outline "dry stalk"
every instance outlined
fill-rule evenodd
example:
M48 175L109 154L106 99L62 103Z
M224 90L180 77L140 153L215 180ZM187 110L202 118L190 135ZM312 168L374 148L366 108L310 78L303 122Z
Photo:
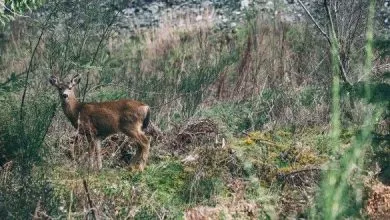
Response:
M91 212L94 219L97 220L97 217L95 211L97 210L94 208L93 201L91 199L87 183L85 179L83 179L83 185L86 193L89 206Z

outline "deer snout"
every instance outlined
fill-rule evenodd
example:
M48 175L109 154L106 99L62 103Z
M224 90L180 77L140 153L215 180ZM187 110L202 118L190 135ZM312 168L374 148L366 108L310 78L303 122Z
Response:
M66 99L67 97L68 99L68 94L63 93L62 95L61 93L62 98Z

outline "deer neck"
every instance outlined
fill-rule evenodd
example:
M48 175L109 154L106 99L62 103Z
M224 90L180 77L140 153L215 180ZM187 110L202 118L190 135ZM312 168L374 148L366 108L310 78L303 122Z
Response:
M78 101L75 96L69 96L67 100L62 101L62 105L64 113L70 121L72 125L76 128L78 127L78 120L80 109L81 104Z

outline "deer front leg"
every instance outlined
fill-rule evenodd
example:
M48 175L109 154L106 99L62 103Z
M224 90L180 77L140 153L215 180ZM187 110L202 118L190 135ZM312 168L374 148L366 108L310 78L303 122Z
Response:
M102 169L102 162L101 147L101 140L99 139L94 139L96 140L95 143L96 148L95 152L96 156L97 169L100 170Z
M90 168L100 170L102 167L101 147L101 140L96 138L91 135L87 135L87 139L89 143L89 158Z
M94 153L95 145L94 141L92 137L88 137L87 135L88 145L88 154L89 168L93 170L94 170Z

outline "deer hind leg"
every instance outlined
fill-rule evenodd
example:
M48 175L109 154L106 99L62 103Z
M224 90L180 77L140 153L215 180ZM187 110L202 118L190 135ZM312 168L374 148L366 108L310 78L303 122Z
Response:
M125 134L134 139L135 139L137 145L136 154L132 160L131 165L130 165L132 169L134 168L138 170L143 171L144 168L146 164L149 154L150 142L149 140L143 132L139 129L140 130L132 130L124 132Z
M147 160L149 156L150 146L150 142L146 135L141 131L138 134L138 140L140 140L141 144L140 143L141 147L140 158L140 162L142 165L143 166L142 169L143 171L143 169L146 164Z

